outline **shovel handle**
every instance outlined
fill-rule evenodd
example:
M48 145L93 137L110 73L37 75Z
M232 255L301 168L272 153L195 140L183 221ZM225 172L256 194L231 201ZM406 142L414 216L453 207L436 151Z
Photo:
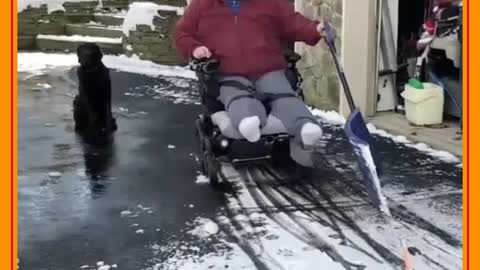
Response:
M330 39L325 39L325 41L328 46L333 59L343 88L349 105L349 107L352 112L354 111L356 107L352 96L345 74L338 60L338 58L336 54L336 50L334 42ZM327 36L332 31L331 27L329 23L325 23L324 30Z

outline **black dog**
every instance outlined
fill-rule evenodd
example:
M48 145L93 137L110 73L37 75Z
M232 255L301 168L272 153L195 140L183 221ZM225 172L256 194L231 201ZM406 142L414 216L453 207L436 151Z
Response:
M79 83L79 92L73 101L75 128L76 131L87 136L89 139L109 137L117 128L116 122L112 115L111 108L111 83L109 70L102 62L102 54L99 46L93 43L83 43L77 49L77 54L80 65L77 71Z

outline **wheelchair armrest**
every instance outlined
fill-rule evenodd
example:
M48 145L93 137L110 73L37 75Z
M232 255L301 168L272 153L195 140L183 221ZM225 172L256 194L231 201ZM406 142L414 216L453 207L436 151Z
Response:
M284 57L287 62L291 65L295 65L301 58L301 56L293 51L288 50L284 52Z
M195 59L191 61L189 65L190 69L198 73L202 73L206 75L212 75L216 73L217 72L220 65L220 61L217 59Z

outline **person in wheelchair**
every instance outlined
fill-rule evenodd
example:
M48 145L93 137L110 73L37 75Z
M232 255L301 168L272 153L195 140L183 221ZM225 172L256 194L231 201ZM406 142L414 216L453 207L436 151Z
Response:
M284 56L284 49L287 42L301 41L313 46L324 37L324 23L310 20L295 11L293 5L286 0L193 0L186 9L183 16L176 25L175 42L176 49L185 60L212 58L219 60L218 76L219 86L218 100L222 103L232 124L242 137L251 142L256 142L261 138L262 130L267 124L269 117L273 117L281 121L287 132L304 148L314 146L322 137L322 129L303 101L299 97L286 75L288 64Z

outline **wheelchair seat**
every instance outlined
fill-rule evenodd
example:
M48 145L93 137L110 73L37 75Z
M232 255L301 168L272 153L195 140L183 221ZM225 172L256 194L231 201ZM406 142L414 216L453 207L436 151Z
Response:
M217 98L219 94L219 90L220 84L216 78L216 73L220 64L217 60L198 60L191 63L191 67L196 73L200 83L200 90L201 102L204 108L205 114L211 118L212 122L220 131L225 137L232 139L243 139L239 132L233 126L231 120L225 110L224 106ZM297 54L288 50L284 55L288 65L286 72L286 76L292 87L301 99L303 99L303 93L301 87L302 79L296 67L296 62L298 62L301 57ZM285 135L287 131L282 122L270 113L267 118L267 123L261 130L261 134L271 136L271 135L280 134Z

